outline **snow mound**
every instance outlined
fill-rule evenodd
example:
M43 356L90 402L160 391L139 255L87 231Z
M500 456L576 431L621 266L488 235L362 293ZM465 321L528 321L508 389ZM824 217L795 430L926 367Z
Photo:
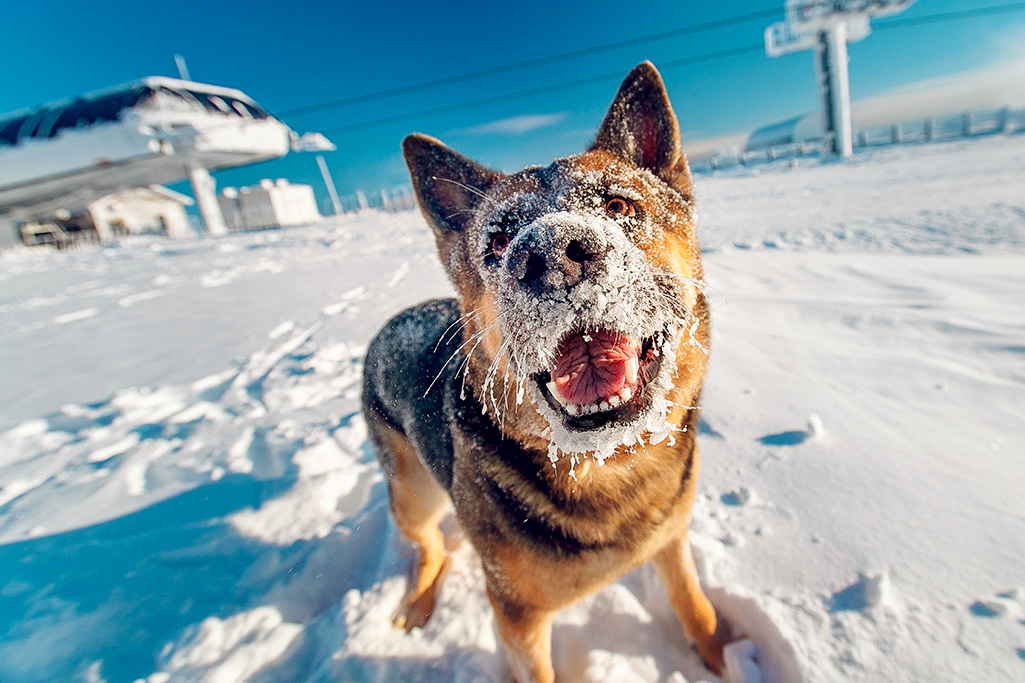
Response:
M453 563L432 622L408 635L390 626L414 557L390 520L382 475L368 447L359 404L360 357L376 328L405 305L450 292L423 219L411 213L337 218L306 228L175 241L137 237L112 247L0 257L0 359L5 375L0 387L0 681L145 681L508 681L477 557L467 543L453 545ZM553 633L555 666L564 680L668 683L923 680L1007 681L1022 678L1025 521L1020 482L1025 480L1025 357L1023 288L1025 136L1003 136L889 149L811 168L765 165L756 178L743 169L697 179L715 336L698 429L703 471L690 536L701 579L733 637L724 680L708 671L688 642L651 567L643 566L559 615Z

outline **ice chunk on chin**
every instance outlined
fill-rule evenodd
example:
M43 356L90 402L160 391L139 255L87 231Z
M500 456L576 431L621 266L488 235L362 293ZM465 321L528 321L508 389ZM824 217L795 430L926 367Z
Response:
M551 373L553 393L559 401L580 405L601 404L620 394L623 388L636 383L639 364L638 355L640 344L628 335L610 330L602 330L597 332L575 333L565 338L560 345Z

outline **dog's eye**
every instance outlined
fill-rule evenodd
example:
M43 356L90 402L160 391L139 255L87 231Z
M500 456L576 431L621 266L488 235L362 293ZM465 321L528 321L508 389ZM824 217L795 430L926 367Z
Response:
M496 234L492 237L490 246L492 254L497 257L501 257L509 246L510 240L508 234L501 232Z
M636 209L634 205L630 200L620 197L612 197L605 202L605 210L611 214L628 217L633 217L636 213Z

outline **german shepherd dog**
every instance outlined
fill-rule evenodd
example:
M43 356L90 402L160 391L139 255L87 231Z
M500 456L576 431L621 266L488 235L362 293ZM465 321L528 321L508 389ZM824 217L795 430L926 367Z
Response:
M370 436L386 475L391 510L398 528L418 548L418 561L394 624L409 631L428 622L448 561L440 524L450 508L481 559L489 598L514 679L519 683L554 681L550 633L555 613L651 559L674 608L710 669L721 672L723 658L716 613L700 586L686 535L699 471L696 404L706 370L709 329L690 170L679 145L678 125L658 70L645 61L626 76L588 152L508 175L487 169L428 136L412 134L402 144L419 205L433 231L438 253L459 298L427 301L395 316L370 344L365 362L363 403Z

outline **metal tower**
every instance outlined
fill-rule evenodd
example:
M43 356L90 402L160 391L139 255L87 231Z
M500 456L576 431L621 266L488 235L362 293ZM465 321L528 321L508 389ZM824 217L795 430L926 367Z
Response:
M915 0L785 0L785 21L773 23L765 31L766 54L771 57L814 48L817 80L819 88L825 143L832 153L841 157L850 157L853 148L848 67L847 43L860 41L871 33L870 17L897 14L908 8Z

